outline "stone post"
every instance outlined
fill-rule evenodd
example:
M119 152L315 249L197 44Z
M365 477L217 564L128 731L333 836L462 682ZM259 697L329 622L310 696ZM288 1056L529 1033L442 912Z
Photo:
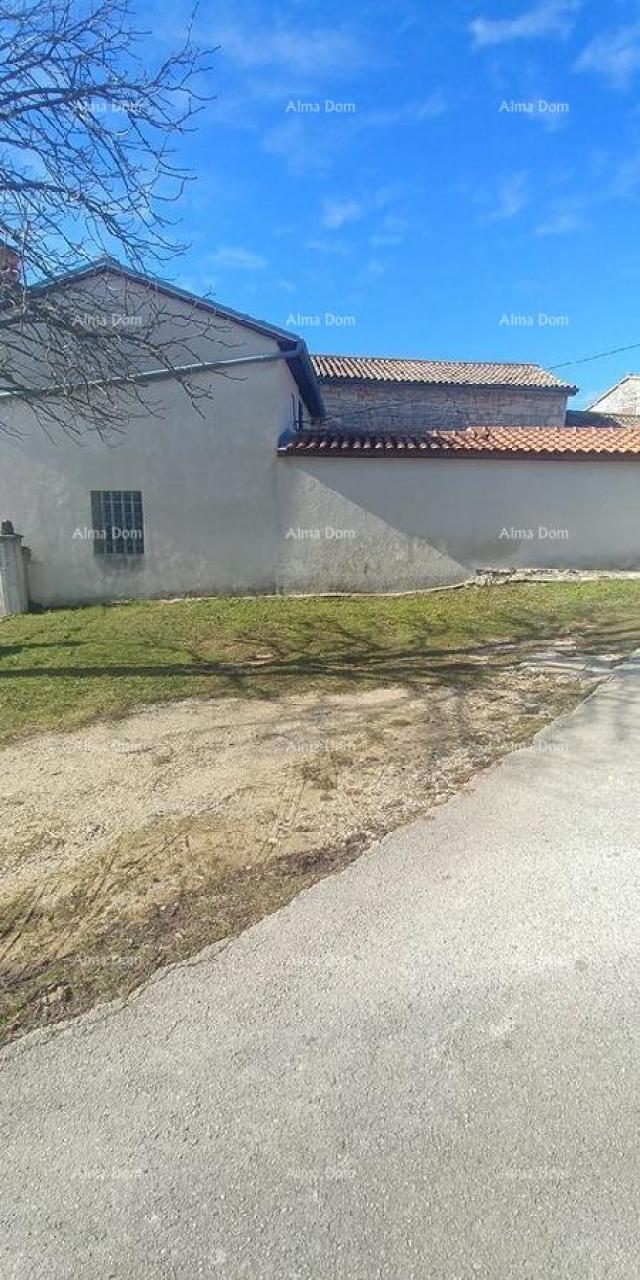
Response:
M10 520L3 520L0 524L0 616L25 612L28 607L29 598L25 562L22 545L22 536L16 533Z

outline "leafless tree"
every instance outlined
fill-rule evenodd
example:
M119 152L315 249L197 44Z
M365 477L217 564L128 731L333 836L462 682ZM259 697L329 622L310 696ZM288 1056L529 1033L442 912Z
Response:
M191 176L176 159L176 141L192 130L195 117L210 98L207 85L214 52L194 45L195 12L180 48L152 69L147 64L148 33L137 28L129 0L0 0L0 263L0 429L14 430L16 400L21 402L44 428L76 433L95 431L106 438L140 410L151 408L149 383L163 371L177 378L194 403L211 391L193 369L205 360L209 333L221 327L214 310L177 302L167 293L132 281L108 267L88 281L81 271L94 259L108 255L142 275L154 274L185 247L174 240L179 201Z

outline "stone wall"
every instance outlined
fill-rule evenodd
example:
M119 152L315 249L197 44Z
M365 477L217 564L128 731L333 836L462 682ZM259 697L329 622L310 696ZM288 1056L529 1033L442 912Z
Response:
M567 395L564 390L532 390L517 388L446 387L434 385L385 382L376 383L356 380L341 383L320 379L328 423L347 430L367 429L376 431L446 427L455 428L483 425L562 427L565 423Z

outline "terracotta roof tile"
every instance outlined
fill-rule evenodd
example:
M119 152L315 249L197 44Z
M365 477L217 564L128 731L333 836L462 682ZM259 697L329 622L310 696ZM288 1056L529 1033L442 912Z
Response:
M389 458L485 457L552 458L586 458L640 456L640 422L634 426L619 426L609 429L598 427L482 427L457 430L346 433L331 430L293 433L284 437L278 448L279 455L299 457L303 456Z
M463 362L376 357L345 356L317 354L310 357L317 377L325 381L358 379L379 382L401 382L452 385L499 386L538 389L563 389L573 393L576 389L535 364L479 362Z

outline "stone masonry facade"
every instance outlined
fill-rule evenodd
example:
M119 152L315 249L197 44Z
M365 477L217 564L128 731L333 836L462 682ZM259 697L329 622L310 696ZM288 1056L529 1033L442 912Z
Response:
M564 389L525 389L518 387L502 387L450 386L396 382L319 379L326 412L327 425L350 431L361 429L378 431L406 429L460 428L479 426L522 426L561 427L565 425L567 393Z

